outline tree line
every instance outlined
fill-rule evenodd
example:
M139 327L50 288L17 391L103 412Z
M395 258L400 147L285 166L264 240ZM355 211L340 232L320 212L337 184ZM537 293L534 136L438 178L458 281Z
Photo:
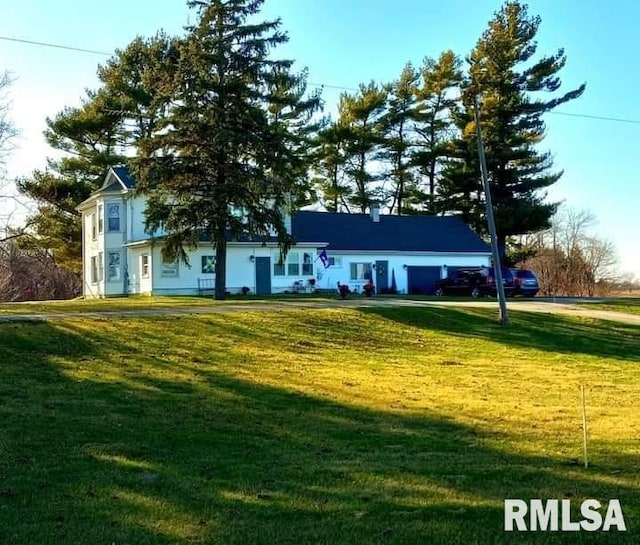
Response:
M547 229L558 205L547 201L544 191L563 174L553 168L551 153L541 149L545 133L544 113L583 94L584 85L562 93L559 73L567 61L563 48L549 55L538 55L536 37L541 21L520 1L508 0L495 14L467 57L448 50L418 66L404 65L396 81L362 83L356 91L341 94L336 118L321 117L322 96L307 89L307 71L295 72L292 61L275 59L274 50L288 39L279 20L258 22L262 0L190 0L186 5L196 12L196 22L177 38L160 32L149 38L137 38L98 68L99 88L88 92L80 106L68 107L47 121L45 136L51 147L64 153L60 159L48 159L47 167L17 181L18 190L38 203L22 245L49 249L59 264L80 271L81 227L76 206L100 186L107 167L127 163L138 181L138 193L148 195L147 229L164 228L168 233L164 249L167 259L187 259L186 249L196 244L203 231L216 245L217 298L224 297L226 242L229 233L265 236L275 225L283 253L292 242L284 229L284 214L307 204L320 203L329 211L365 213L375 203L391 214L455 214L485 237L485 206L480 177L475 137L474 104L477 100L486 152L500 249L504 257L510 238Z

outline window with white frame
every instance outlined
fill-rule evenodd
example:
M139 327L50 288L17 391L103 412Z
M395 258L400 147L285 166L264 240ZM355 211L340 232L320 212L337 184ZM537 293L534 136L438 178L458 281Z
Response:
M144 278L148 278L149 276L150 262L150 257L148 254L144 254L140 256L141 268L140 266L141 273L141 277Z
M115 232L120 231L120 203L107 203L107 227L109 232Z
M287 256L287 276L300 276L300 254L297 252L290 252Z
M103 252L99 252L98 257L98 273L97 275L98 281L102 281L104 278L104 256Z
M328 258L329 266L333 268L342 268L342 257L340 256L328 256Z
M90 216L90 220L91 232L92 240L97 240L97 230L96 213L92 213Z
M313 261L312 254L308 252L304 252L302 262L302 275L307 276L313 276Z
M286 261L280 261L280 256L276 253L273 258L274 263L273 266L273 276L286 276Z
M98 234L103 234L104 230L104 212L103 205L99 204L97 208L97 216L98 230Z
M163 260L161 272L161 277L179 277L179 265L178 261L174 261L168 262Z
M312 276L314 271L313 258L313 253L309 252L303 252L293 251L288 253L285 260L281 262L279 252L272 253L273 267L273 276Z
M366 280L371 279L372 275L372 270L371 263L350 263L350 279L355 281L358 280Z
M122 271L121 266L121 251L107 251L107 277L108 281L120 281L122 277L121 274Z
M91 256L91 261L90 259L91 267L90 275L91 279L91 283L96 284L98 281L98 256Z

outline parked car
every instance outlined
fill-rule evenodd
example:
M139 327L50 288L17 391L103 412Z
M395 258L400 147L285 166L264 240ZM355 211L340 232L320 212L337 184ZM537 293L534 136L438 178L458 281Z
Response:
M527 297L533 297L539 292L539 283L537 277L531 270L523 269L511 269L514 277L515 285L513 292L513 295L521 295Z
M494 269L485 267L483 268L466 268L453 271L449 276L435 283L435 291L436 295L464 295L473 297L488 296L497 296L497 287L495 281ZM513 274L509 268L503 268L502 272L505 295L510 296L515 286Z

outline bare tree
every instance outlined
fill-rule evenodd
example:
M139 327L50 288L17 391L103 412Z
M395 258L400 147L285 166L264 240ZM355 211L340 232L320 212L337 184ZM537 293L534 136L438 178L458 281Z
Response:
M81 295L81 281L78 275L62 267L57 266L52 256L45 250L40 249L26 250L18 247L13 240L0 242L0 301L48 300L53 299L68 299Z
M8 234L9 226L16 223L15 220L22 208L26 208L26 204L16 196L15 192L9 185L5 178L7 173L6 167L9 155L14 148L13 141L17 134L17 131L9 117L10 103L8 96L8 89L12 82L10 75L6 71L0 74L0 240L9 236L14 236Z
M10 104L7 94L7 90L12 82L9 73L5 71L4 73L0 74L0 179L4 179L6 172L6 161L9 154L13 147L12 141L17 133L16 129L9 119L8 115Z
M539 278L542 295L562 295L591 296L604 293L612 286L616 279L616 267L618 260L614 243L598 236L593 232L597 223L595 216L589 211L561 207L553 218L551 228L539 234L534 241L536 253L534 257L526 261L525 265L535 271Z

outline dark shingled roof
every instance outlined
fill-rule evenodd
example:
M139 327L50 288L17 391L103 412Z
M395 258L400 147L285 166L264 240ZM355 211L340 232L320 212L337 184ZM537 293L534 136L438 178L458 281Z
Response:
M124 185L128 189L133 189L135 186L135 181L130 176L128 168L125 166L116 166L112 168L113 172Z
M297 242L329 242L328 250L335 250L425 252L469 252L490 253L490 247L463 222L459 218L451 216L402 216L380 215L380 222L373 222L369 214L353 214L301 211L292 218L292 234Z
M292 217L292 233L296 242L312 242L329 243L328 249L333 250L423 252L467 252L490 253L490 247L458 218L451 216L402 216L380 215L380 222L374 223L369 214L345 214L309 211L301 211ZM126 166L111 167L114 173L127 189L134 189L135 183ZM265 240L256 238L251 242L276 242L275 237ZM242 237L237 241L250 243L249 237Z

